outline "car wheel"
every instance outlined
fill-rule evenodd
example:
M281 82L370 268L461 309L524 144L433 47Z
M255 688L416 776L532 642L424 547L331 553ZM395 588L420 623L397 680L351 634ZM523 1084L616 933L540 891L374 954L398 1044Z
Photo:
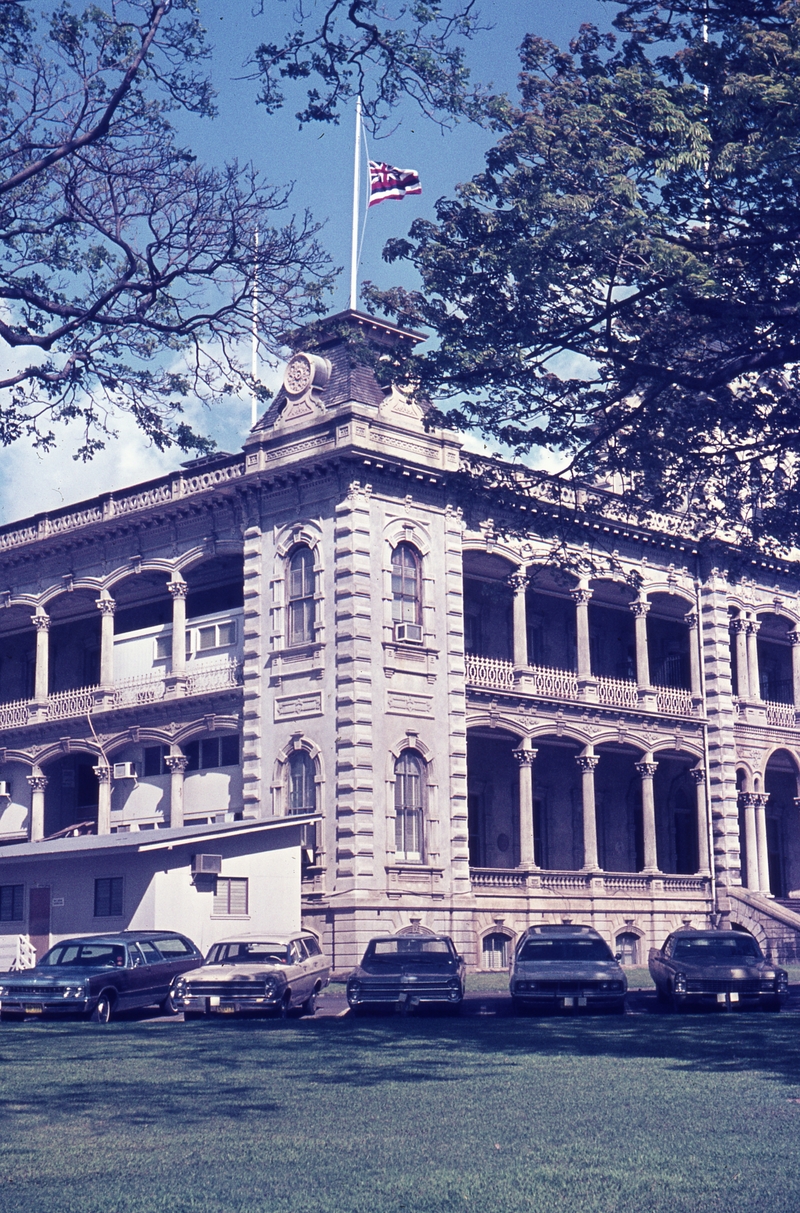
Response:
M5 1023L22 1023L24 1018L23 1014L19 1014L7 1012L3 1012L0 1016L0 1022Z
M316 1001L318 991L314 990L309 996L301 1005L300 1010L302 1015L313 1016L316 1011Z
M766 1001L762 1004L763 1010L770 1012L780 1012L782 1007L781 999L771 999Z
M527 1008L524 1002L518 998L512 997L512 1007L514 1015L525 1015Z
M200 1011L183 1011L184 1021L198 1020L203 1019L206 1017L204 1012Z
M291 995L290 991L287 991L282 1000L278 1012L278 1017L283 1020L287 1019L290 1015L291 1011Z
M178 1014L180 1009L174 1001L171 991L164 1000L159 1005L161 1012L165 1015L170 1016L174 1016Z
M670 997L670 1008L673 1014L679 1014L683 1012L684 1008L683 1002L676 996L674 992L671 992Z
M99 998L94 1008L90 1014L90 1022L106 1024L110 1021L112 1016L113 1004L113 996L105 991Z

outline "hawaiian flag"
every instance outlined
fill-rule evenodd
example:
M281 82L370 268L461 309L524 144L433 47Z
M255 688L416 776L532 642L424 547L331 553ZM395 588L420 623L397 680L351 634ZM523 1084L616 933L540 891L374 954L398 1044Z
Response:
M413 170L395 168L387 164L368 160L370 180L370 207L388 199L400 200L408 194L421 194L421 186L418 173Z

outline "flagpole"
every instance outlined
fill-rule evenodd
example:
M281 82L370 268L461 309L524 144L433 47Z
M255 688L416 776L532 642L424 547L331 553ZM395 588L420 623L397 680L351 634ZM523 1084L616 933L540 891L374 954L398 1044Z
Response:
M251 348L251 374L253 382L251 390L251 428L255 427L258 419L257 414L257 401L256 384L258 376L258 348L257 333L258 311L258 261L259 239L258 229L256 229L254 239L254 265L251 332L252 343Z
M360 203L361 134L361 123L362 107L361 98L359 93L356 103L355 141L354 148L353 203L351 250L350 303L350 310L357 310L358 248L358 226Z

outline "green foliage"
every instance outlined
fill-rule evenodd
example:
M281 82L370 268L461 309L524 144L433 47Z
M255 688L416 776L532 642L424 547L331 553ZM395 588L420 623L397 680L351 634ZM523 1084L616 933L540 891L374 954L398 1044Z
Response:
M421 292L365 290L369 299L404 323L434 328L438 347L406 368L408 377L437 401L450 425L473 426L522 453L538 446L560 453L567 470L622 490L633 510L683 510L694 529L714 534L723 516L729 532L746 542L792 544L800 533L800 5L769 0L682 0L666 9L652 0L631 0L615 18L620 40L584 25L567 53L531 34L523 45L519 104L505 111L506 132L487 156L486 169L438 204L436 222L415 221L407 238L388 243L386 260L409 259L422 274Z

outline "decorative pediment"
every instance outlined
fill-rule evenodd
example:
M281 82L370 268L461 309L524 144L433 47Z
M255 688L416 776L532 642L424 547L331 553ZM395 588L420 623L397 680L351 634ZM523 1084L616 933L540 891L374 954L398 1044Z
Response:
M327 359L319 355L303 352L294 354L287 364L284 374L283 385L287 400L280 417L281 422L295 421L309 418L322 410L321 393L327 384L331 374L331 365Z

